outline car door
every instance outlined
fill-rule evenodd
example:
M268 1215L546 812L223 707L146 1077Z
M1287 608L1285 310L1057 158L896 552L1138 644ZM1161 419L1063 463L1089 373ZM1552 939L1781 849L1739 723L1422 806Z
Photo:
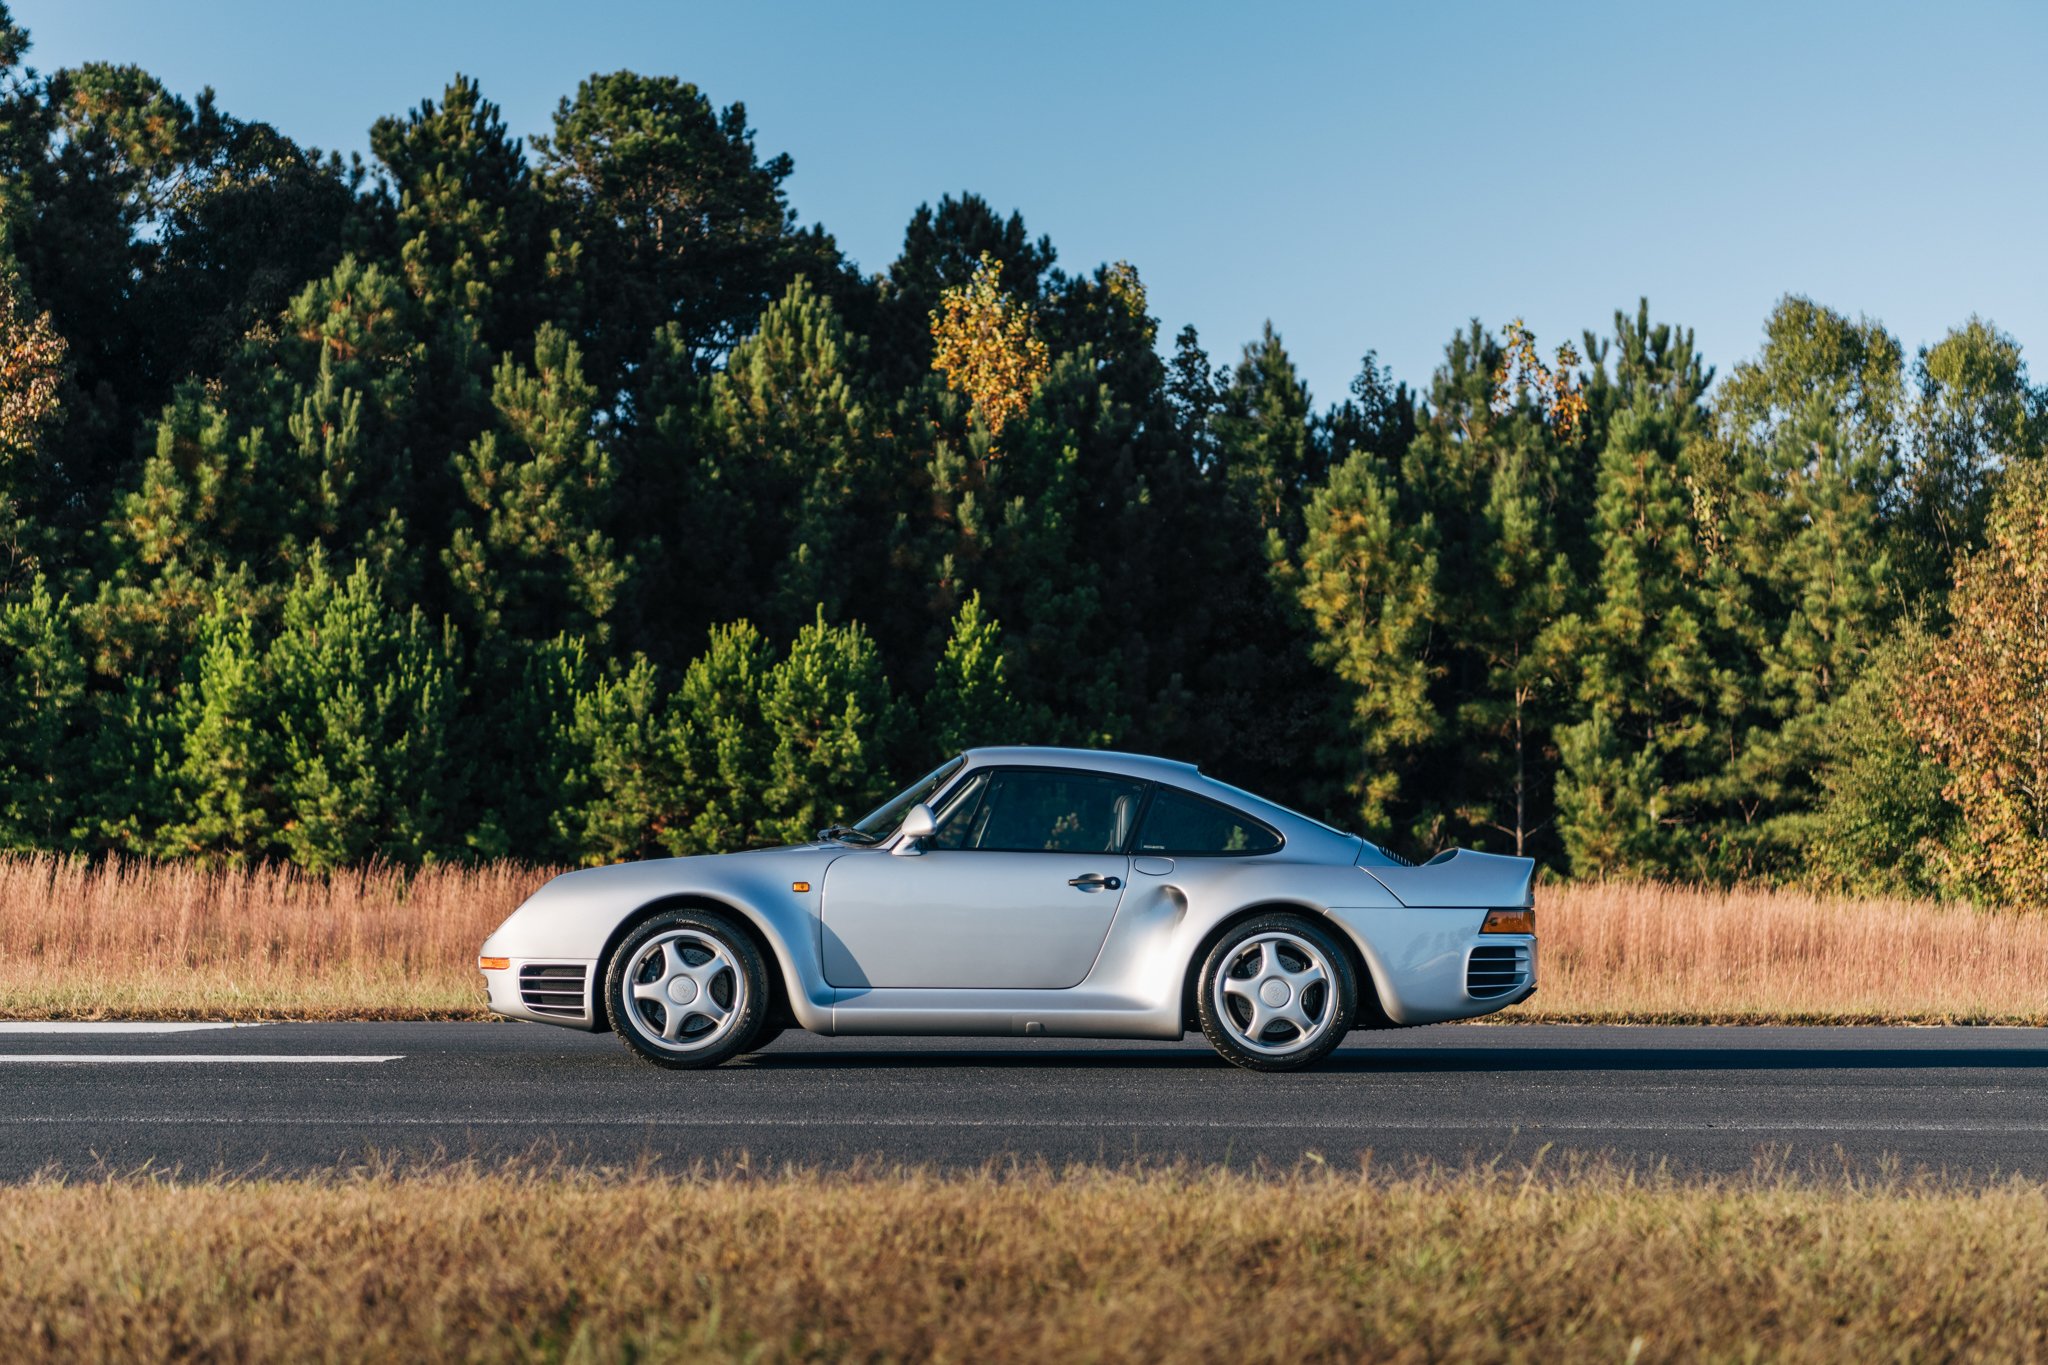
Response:
M1146 784L1105 774L1046 768L1010 768L975 773L947 796L937 813L937 830L914 856L874 850L835 858L824 877L822 908L824 972L831 985L850 988L895 987L1061 989L1077 985L1089 974L1130 877L1127 848Z

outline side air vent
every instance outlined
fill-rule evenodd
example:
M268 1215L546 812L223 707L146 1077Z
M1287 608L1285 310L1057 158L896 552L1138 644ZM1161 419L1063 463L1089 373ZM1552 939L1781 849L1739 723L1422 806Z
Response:
M580 1019L587 1017L587 966L583 964L539 964L522 965L519 974L520 997L527 1008L539 1014Z
M1531 971L1531 949L1525 943L1474 946L1468 959L1467 990L1469 995L1478 1000L1496 999L1519 990L1529 983Z

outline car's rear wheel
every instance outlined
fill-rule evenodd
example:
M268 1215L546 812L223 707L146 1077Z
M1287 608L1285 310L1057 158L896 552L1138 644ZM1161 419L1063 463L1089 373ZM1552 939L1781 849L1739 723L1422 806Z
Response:
M1205 958L1197 985L1198 1014L1204 1033L1220 1055L1239 1066L1262 1071L1295 1070L1320 1060L1340 1043L1356 1019L1358 989L1350 959L1325 930L1301 916L1279 913L1255 918L1229 930Z
M642 1057L668 1068L695 1069L713 1066L752 1048L767 1016L768 991L765 965L751 940L725 917L714 912L684 909L658 913L637 928L614 954L607 976L607 1002L614 1031Z

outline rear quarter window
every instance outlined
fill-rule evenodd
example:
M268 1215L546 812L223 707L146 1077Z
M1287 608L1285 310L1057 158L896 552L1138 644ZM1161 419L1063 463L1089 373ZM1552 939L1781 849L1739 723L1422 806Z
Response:
M1279 835L1269 827L1225 805L1170 788L1157 787L1141 824L1135 853L1177 856L1246 856L1274 852L1283 844Z

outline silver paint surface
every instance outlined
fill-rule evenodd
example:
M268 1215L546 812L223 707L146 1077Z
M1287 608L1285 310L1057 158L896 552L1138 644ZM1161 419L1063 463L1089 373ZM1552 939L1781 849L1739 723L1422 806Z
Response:
M484 972L494 1012L586 1030L605 1023L592 998L601 992L609 955L633 922L663 905L696 904L739 916L759 935L796 1023L818 1034L1026 1035L1176 1039L1184 1034L1188 978L1215 930L1248 913L1281 908L1325 919L1354 945L1389 1023L1410 1026L1487 1014L1527 998L1537 983L1498 999L1476 1000L1464 989L1469 953L1482 944L1535 943L1533 936L1479 935L1487 909L1531 905L1531 861L1464 851L1416 867L1402 865L1374 845L1205 776L1191 765L1130 754L1020 746L972 750L954 785L990 768L1051 767L1144 780L1220 802L1273 828L1284 842L1275 852L1249 856L1178 856L927 850L917 857L894 857L896 838L871 847L828 841L770 850L622 864L562 874L535 892L484 942L482 956L511 958L511 969ZM564 962L589 967L585 1012L577 1018L537 1015L519 999L519 968ZM1116 891L1069 886L1089 873L1122 882Z

